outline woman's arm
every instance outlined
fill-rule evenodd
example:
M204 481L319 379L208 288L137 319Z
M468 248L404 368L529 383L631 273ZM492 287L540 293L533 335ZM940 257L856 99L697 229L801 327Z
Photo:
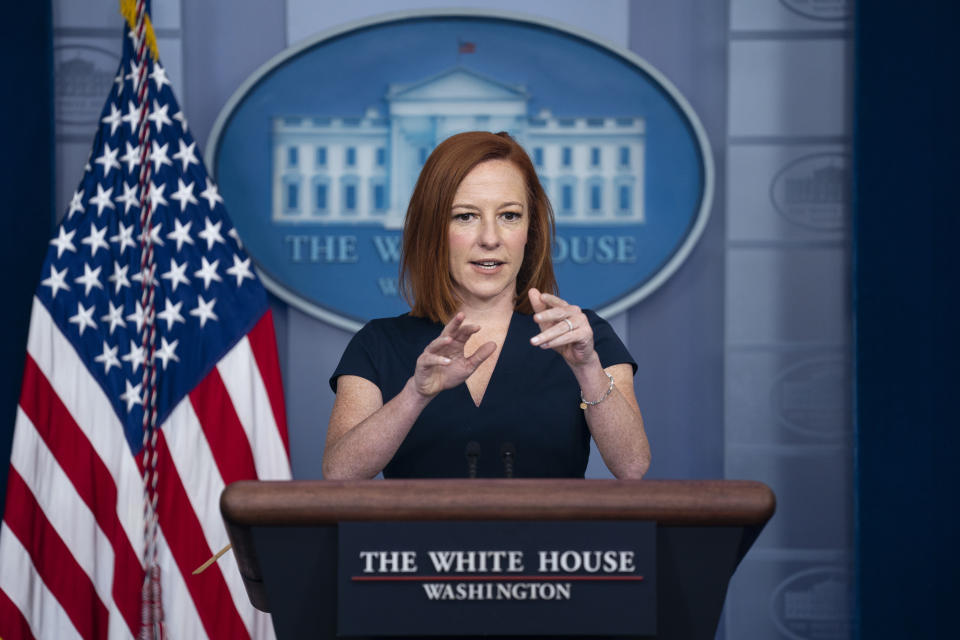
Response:
M390 461L425 406L441 391L461 384L497 347L492 341L482 345L469 357L463 352L466 341L480 328L475 325L463 325L463 313L454 317L444 328L439 337L430 343L418 358L414 373L399 394L384 404L378 386L363 378L349 375L340 376L337 381L337 393L328 428L322 467L326 479L362 479L375 477Z
M587 423L606 465L617 478L641 478L649 468L651 456L641 414L634 394L632 367L628 364L614 365L604 370L594 348L593 331L586 316L579 307L567 303L558 297L531 289L529 295L541 333L531 339L531 343L542 348L553 348L564 358L579 383L583 399L591 402L584 411ZM613 379L613 389L607 394L611 382L608 373Z

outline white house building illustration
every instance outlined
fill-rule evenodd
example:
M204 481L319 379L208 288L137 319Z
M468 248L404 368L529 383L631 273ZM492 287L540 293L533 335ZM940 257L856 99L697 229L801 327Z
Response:
M555 210L558 224L604 225L644 223L645 121L642 117L556 117L548 110L528 115L529 94L523 86L504 84L460 66L412 84L390 84L385 96L387 114L372 106L363 115L345 117L275 116L272 133L272 218L276 223L379 224L389 228L400 228L412 190L425 160L436 144L453 134L468 130L509 131L528 151Z

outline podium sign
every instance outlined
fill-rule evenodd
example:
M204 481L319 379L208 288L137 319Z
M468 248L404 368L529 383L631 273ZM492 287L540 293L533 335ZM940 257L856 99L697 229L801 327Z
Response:
M339 524L338 579L338 634L344 636L409 635L537 635L564 636L590 634L637 636L656 634L656 525L652 522L598 522L490 521L486 522L348 522Z

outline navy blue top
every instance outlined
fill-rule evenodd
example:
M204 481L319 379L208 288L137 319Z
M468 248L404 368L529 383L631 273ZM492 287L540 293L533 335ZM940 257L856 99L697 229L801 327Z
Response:
M572 371L557 352L533 346L528 341L540 331L532 316L515 312L480 407L476 406L465 383L439 393L422 412L383 473L386 478L466 477L468 468L465 452L468 442L475 441L479 444L478 477L504 477L501 447L510 442L515 449L514 477L583 477L589 454L589 431L580 404L580 389ZM381 391L384 404L398 394L414 372L416 361L426 346L442 332L443 324L404 315L370 321L350 341L329 383L335 392L339 375L355 375L373 382ZM595 347L603 367L627 362L636 370L636 363L608 323L588 309L585 313L593 329Z

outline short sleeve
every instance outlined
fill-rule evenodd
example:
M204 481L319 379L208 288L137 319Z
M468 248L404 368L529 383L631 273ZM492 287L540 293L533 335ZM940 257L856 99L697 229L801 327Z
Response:
M638 368L635 361L610 324L591 310L584 310L594 332L594 347L601 361L601 365L605 368L618 364L631 364L634 375Z
M381 387L380 377L374 354L381 354L377 330L372 323L368 323L355 334L348 344L336 368L329 381L332 390L335 394L337 390L337 380L342 375L354 375L368 380Z

